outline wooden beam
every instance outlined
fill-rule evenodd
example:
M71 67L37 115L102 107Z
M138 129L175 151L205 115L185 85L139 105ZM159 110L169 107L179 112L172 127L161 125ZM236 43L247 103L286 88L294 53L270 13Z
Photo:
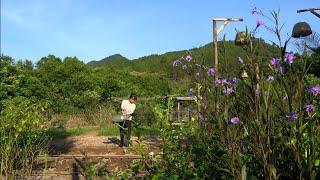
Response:
M297 10L297 13L305 12L309 11L313 11L320 10L320 8L307 8L309 9L305 9Z
M310 11L310 12L319 18L320 18L320 14L318 14L318 13L314 11Z
M79 155L49 155L51 156L40 155L39 154L38 159L48 159L46 160L60 158L65 159L82 158L100 158L117 159L140 159L143 157L139 155L111 155L113 154L105 155L90 155L84 156L86 155L77 154Z
M306 12L310 12L319 18L320 18L320 14L315 11L319 11L320 9L320 8L307 8L309 9L305 9L297 10L297 13Z
M223 23L217 31L217 35L218 34L225 28L228 23L228 21L224 21Z
M190 97L176 97L177 101L195 101L196 99L196 97L194 96Z
M243 21L243 19L241 18L213 18L213 21Z

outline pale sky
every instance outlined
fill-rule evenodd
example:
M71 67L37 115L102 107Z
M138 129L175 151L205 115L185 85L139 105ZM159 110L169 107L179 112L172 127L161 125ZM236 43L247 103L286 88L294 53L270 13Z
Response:
M235 39L235 29L244 30L246 26L253 28L256 24L256 20L260 18L251 14L251 9L255 6L267 13L280 7L281 11L281 20L285 22L284 33L291 35L293 25L297 22L304 21L308 22L313 30L320 32L320 19L310 13L295 13L299 9L314 7L320 7L320 0L226 0L222 1L210 0L163 0L159 1L151 0L26 0L1 0L1 53L8 55L16 59L27 59L37 62L40 58L51 54L63 58L67 56L76 56L83 61L99 60L107 56L119 53L128 58L133 59L152 54L160 54L170 51L189 49L203 45L212 41L212 17L228 17L243 18L245 22L229 23L222 33L226 33L227 39ZM273 37L266 30L261 29L258 35L263 37L267 40ZM266 24L271 23L266 20Z

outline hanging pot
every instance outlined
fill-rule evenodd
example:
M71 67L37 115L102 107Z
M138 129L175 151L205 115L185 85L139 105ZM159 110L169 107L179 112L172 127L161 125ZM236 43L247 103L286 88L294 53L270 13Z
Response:
M299 22L294 25L292 33L292 37L296 38L305 37L312 34L312 32L311 28L309 24L305 22Z
M242 31L244 32L237 32L235 40L235 44L238 46L240 46L248 44L247 41L247 36L246 32Z

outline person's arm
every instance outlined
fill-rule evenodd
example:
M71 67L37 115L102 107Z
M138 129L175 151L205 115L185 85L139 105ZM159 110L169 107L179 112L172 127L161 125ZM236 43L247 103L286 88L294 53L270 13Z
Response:
M123 115L127 115L126 105L126 101L124 99L121 104L121 110Z

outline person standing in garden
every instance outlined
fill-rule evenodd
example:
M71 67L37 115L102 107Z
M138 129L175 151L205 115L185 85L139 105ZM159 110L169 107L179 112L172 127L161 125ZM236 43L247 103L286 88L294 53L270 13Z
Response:
M120 125L120 138L121 142L120 143L120 147L127 146L129 145L129 143L131 136L131 131L132 127L131 122L134 115L136 106L135 104L137 100L137 95L133 93L132 93L129 98L128 100L123 100L121 104L121 108L122 114L121 119L124 121L119 123ZM126 135L126 139L125 137Z

